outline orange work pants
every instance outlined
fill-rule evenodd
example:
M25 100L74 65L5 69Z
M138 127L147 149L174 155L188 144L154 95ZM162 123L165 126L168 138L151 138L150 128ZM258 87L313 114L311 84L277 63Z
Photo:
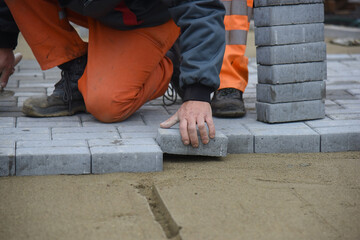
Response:
M224 20L226 35L226 45L222 68L220 74L220 85L219 89L226 88L235 88L243 92L244 92L248 82L248 59L245 55L247 36L249 29L249 24L251 17L253 4L253 0L221 0L226 9L226 14Z
M78 83L79 89L83 96L87 110L100 121L107 122L121 121L127 118L148 101L163 95L168 87L173 71L172 61L165 56L166 52L170 49L180 33L179 29L172 20L160 26L123 31L110 28L93 19L85 17L67 10L65 17L62 13L57 1L49 0L5 0L10 9L19 28L43 70L54 67L83 55L88 54L88 60L86 68ZM74 28L70 25L69 21L89 28L89 43L83 42Z

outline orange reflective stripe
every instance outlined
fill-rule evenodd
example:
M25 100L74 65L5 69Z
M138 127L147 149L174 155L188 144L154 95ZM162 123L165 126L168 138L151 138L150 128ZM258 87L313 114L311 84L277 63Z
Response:
M253 0L247 0L247 6L252 8L253 6Z
M250 25L247 16L237 15L228 15L230 16L225 16L224 21L225 26L225 30L248 30Z

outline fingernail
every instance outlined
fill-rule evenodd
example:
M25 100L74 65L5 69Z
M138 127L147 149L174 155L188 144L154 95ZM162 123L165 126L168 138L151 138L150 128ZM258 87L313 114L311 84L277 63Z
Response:
M189 145L189 142L188 141L184 141L184 145Z

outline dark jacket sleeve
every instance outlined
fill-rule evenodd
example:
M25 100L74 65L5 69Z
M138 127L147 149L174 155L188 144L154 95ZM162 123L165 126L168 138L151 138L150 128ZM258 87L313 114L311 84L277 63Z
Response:
M0 0L0 48L9 48L14 49L17 45L17 40L19 32L19 30L12 16L10 11L4 1L5 0Z
M220 83L219 74L221 69L225 47L225 30L223 21L225 13L225 9L222 3L217 0L195 0L191 1L181 0L162 0L168 6L170 14L176 23L181 29L181 35L179 39L180 49L182 56L182 60L180 68L180 86L185 92L184 101L193 100L205 101L210 102L210 94L218 88Z

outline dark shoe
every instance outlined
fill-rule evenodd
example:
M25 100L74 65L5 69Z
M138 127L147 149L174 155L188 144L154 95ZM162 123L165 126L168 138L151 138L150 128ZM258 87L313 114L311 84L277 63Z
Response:
M63 64L58 67L62 70L61 74L61 78L59 82L55 84L55 88L51 96L35 97L31 97L24 102L22 112L28 116L37 117L46 117L69 116L74 114L77 112L86 111L86 109L83 98L78 88L78 81L84 72L87 61L87 57L86 55Z
M179 81L180 74L180 70L181 56L180 49L178 41L176 41L172 47L166 54L167 57L172 61L173 65L173 72L169 87L167 91L164 95L163 97L163 101L165 105L170 105L176 102L177 96L178 94L182 100L183 96L184 98L184 92L180 87ZM165 103L165 99L171 102L170 103L170 104Z
M215 92L211 102L211 104L213 116L219 117L230 118L241 117L245 116L246 112L244 105L242 94L243 94L241 91L234 88L225 88L215 91Z

